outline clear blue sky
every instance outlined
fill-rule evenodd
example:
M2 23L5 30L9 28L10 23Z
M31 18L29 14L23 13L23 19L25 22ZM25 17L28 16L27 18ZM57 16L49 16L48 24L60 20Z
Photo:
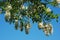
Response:
M38 30L37 24L35 23L36 24L32 24L32 29L31 27L30 32L27 36L25 33L25 31L21 32L20 30L16 30L14 29L14 25L13 24L9 25L11 24L5 22L4 17L4 15L2 14L0 14L0 40L60 40L60 17L59 20L58 24L55 20L51 20L53 21L51 22L53 26L54 30L53 34L48 37L44 35L45 34L41 31L43 30ZM55 13L60 14L60 8L56 8L51 6L49 6L54 12Z

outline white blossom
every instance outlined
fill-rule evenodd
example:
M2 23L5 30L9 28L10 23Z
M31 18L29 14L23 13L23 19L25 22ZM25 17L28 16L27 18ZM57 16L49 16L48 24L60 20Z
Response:
M28 9L28 6L26 6L25 9Z
M56 0L58 4L58 6L55 6L59 8L60 8L60 0Z
M9 11L8 12L7 10L5 15L10 16L11 15Z
M19 20L15 20L16 24L18 21Z
M28 6L21 5L21 8L19 8L25 10L28 9Z
M51 12L51 10L52 9L48 8L47 7L46 12Z
M8 8L12 9L11 5L9 5Z
M22 9L25 9L25 7L26 6L22 5Z
M45 35L49 36L51 34L47 31L45 31Z
M59 2L60 4L60 0L56 0L58 4Z
M11 17L11 15L9 11L6 11L5 15L5 19L9 21L9 20Z
M43 7L44 7L44 5L40 5Z
M50 34L53 34L53 27L50 23L49 26Z
M11 10L12 8L12 6L11 5L7 5L6 10Z
M49 35L53 33L53 29L51 24L46 24L43 30L45 31L43 32L47 35Z
M44 27L43 22L39 22L38 25L38 26L40 29Z
M30 28L30 24L27 24L26 27L28 30Z

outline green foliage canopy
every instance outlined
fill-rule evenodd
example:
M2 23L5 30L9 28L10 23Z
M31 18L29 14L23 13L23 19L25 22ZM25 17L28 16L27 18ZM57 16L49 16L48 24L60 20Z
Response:
M23 31L23 28L25 28L26 34L28 34L29 33L29 30L31 26L30 26L30 20L32 20L33 23L35 22L38 23L38 27L39 27L39 29L43 29L44 31L46 31L45 33L48 35L49 33L51 33L52 28L51 25L49 23L51 22L52 19L56 19L56 21L58 21L58 14L54 14L53 11L49 7L47 7L48 4L57 7L58 6L58 2L55 0L52 1L52 0L51 1L48 1L48 0L44 0L44 2L42 2L42 0L3 0L3 1L0 1L0 8L2 8L2 11L5 11L5 21L8 22L11 24L12 23L15 24L15 29L17 29L20 28L21 31ZM49 27L41 27L42 24L43 24L43 26L47 26L47 25L50 25ZM26 4L28 5L26 6ZM48 29L50 27L50 29ZM48 32L47 30L49 30ZM42 23L42 22L44 22ZM46 32L47 32L47 33Z

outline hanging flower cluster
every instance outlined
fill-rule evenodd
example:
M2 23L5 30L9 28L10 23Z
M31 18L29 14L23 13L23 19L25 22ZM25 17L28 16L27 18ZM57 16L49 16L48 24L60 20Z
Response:
M44 24L42 23L44 22L39 22L38 24L38 28L43 30L44 33L48 36L52 34L53 32L53 28L51 24L50 23Z

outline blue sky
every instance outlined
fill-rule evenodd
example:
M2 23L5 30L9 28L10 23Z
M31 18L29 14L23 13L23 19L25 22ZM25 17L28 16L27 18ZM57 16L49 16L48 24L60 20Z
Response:
M59 20L58 24L55 20L51 20L53 21L51 22L53 26L54 31L52 35L48 36L50 37L45 36L44 32L41 31L43 30L38 30L37 24L35 23L36 24L32 24L32 29L31 27L30 32L27 36L25 33L25 31L21 32L20 30L15 30L14 25L13 24L9 25L11 24L5 22L4 18L4 14L0 14L0 40L60 40L60 17ZM55 12L53 13L60 14L60 8L52 7L54 6L48 6Z

